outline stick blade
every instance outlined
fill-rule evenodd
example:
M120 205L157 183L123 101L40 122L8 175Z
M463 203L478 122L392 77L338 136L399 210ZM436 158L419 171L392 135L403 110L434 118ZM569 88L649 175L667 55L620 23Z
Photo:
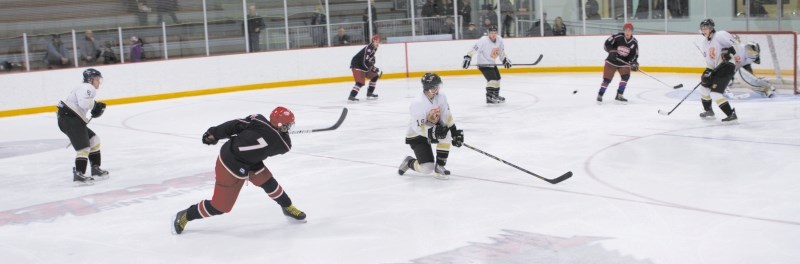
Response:
M556 184L561 182L573 176L573 172L569 171L568 172L554 179L546 180L548 182L552 184Z
M534 63L532 63L532 65L536 65L542 60L543 56L543 53L542 55L541 53Z
M660 109L658 110L658 114L666 116L668 116L670 113L666 111L664 111Z
M682 82L681 84L679 84L673 87L674 89L678 89L683 87L683 86Z

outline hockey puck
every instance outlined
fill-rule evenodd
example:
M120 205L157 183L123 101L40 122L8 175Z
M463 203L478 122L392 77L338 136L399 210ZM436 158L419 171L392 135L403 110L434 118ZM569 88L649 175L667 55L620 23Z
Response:
M575 90L574 89L573 94L575 94L579 91Z

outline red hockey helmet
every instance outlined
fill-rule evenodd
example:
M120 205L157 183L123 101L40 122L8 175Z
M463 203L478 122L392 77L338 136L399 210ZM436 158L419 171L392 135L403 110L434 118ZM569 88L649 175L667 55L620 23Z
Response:
M278 129L283 132L287 132L294 125L295 119L294 114L288 109L284 107L279 106L272 111L270 115L270 122L272 126Z
M379 35L376 34L372 36L372 42L380 42L381 38Z
M624 30L629 29L633 31L634 29L633 24L630 22L628 22L624 24L623 29Z

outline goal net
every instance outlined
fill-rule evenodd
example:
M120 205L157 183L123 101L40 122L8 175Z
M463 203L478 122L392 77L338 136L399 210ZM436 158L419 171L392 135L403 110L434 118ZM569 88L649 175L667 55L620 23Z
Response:
M776 88L782 90L796 94L800 94L797 85L797 79L798 71L797 64L798 56L797 33L793 31L730 31L731 34L737 35L742 43L750 42L754 42L758 44L760 48L760 64L752 63L751 66L754 74L758 77L762 77Z

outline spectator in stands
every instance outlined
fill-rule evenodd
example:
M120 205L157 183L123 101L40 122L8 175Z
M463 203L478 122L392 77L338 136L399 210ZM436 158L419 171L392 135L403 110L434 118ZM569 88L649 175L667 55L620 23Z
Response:
M377 11L375 5L374 0L368 0L371 4L371 11L370 8L365 8L363 13L364 29L364 40L367 41L371 39L369 30L370 26L369 22L370 16L371 13L372 24L371 22L372 28L372 32L373 34L377 34L377 27L375 23L374 22L378 19L377 15Z
M56 34L50 36L52 37L50 44L48 42L47 50L44 57L44 62L48 65L48 69L57 68L69 67L70 65L69 52L66 47L61 40L60 36Z
M85 30L85 35L83 39L80 44L80 58L88 65L94 65L99 57L100 53L100 49L98 44L95 41L92 30Z
M247 17L248 37L250 49L251 52L256 52L261 50L260 41L260 35L265 26L264 19L258 15L255 5L248 5Z
M133 36L130 38L131 44L130 50L129 52L130 56L129 60L131 61L129 62L139 62L143 60L144 58L143 41L139 38L137 36Z
M477 39L481 37L483 35L481 31L477 29L475 23L470 22L468 25L467 29L463 31L463 39Z
M311 28L311 34L314 45L318 47L322 47L326 46L327 42L326 25L327 24L326 20L326 16L323 12L321 5L317 5L311 19L311 25L322 25L320 26L315 26Z
M421 16L427 18L423 20L424 30L424 35L432 35L440 33L442 24L437 18L443 13L441 6L437 4L434 0L427 0L421 11Z
M350 36L346 34L344 27L340 26L337 30L337 42L334 44L337 46L341 46L350 45Z
M102 46L100 52L100 56L99 54L98 60L100 60L105 64L114 64L119 62L119 59L117 55L112 48L112 42L110 41L105 41Z
M566 26L563 22L562 17L559 16L554 19L553 34L555 36L565 36L567 31Z
M501 37L510 37L511 26L514 20L515 13L515 9L513 5L510 0L501 0L501 15L503 23L502 31L501 33Z
M488 35L488 33L489 29L493 27L492 21L488 18L484 18L486 19L483 19L482 27L480 31L481 31L481 35Z
M146 26L148 22L148 17L150 13L152 10L146 0L130 0L134 2L136 7L134 11L137 17L138 22L140 26Z
M446 16L450 16L454 15L454 4L453 0L444 0L443 9L444 7L442 15Z
M0 72L7 71L11 71L13 68L12 64L10 62L6 61L0 61Z
M178 11L178 5L177 0L155 0L155 9L158 15L157 24L161 24L163 20L163 14L165 13L169 14L174 24L180 24L180 22L177 18L175 12Z
M455 29L455 25L453 17L446 17L445 20L445 22L442 29L442 34L450 34L453 40L454 38L455 40L455 34L456 30Z
M547 17L547 13L545 11L543 14L543 18L534 23L533 27L530 28L528 32L527 36L541 36L542 34L542 24L544 28L543 32L544 36L552 36L553 34L553 30L550 24L546 21Z
M495 11L495 7L490 4L487 4L483 5L480 12L481 12L480 20L484 27L486 25L484 21L487 19L491 20L490 21L490 25L494 25L497 26L498 24L498 19L497 15ZM488 27L483 28L487 30Z
M599 14L599 5L597 1L595 0L587 0L585 4L585 8L586 12L587 20L594 20L599 19L601 18Z
M468 0L463 0L461 4L460 6L459 4L459 10L458 14L462 17L462 27L467 28L470 23L472 23L471 18L471 14L472 10L471 8L470 1Z
M522 1L516 1L517 5L517 15L518 19L523 20L529 20L531 19L530 4L531 4L530 0L524 0Z

